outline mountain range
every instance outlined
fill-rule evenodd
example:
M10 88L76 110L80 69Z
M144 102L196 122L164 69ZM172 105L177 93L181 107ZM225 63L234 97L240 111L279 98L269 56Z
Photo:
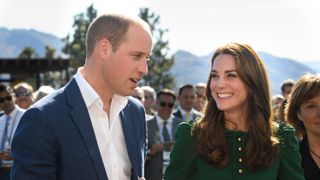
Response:
M187 83L195 84L199 82L203 82L206 83L211 67L211 59L213 52L208 55L204 56L197 56L187 51L178 50L174 55L175 62L171 71L172 74L175 78L178 86ZM313 73L320 72L320 68L318 69L314 69L299 62L291 59L277 57L267 53L263 52L258 52L259 56L263 59L270 79L271 87L272 94L280 94L280 86L283 81L287 79L291 79L296 80L302 75L306 73ZM320 60L318 63L314 62L314 64L320 65Z
M0 58L16 58L25 46L30 46L36 49L39 57L44 57L45 51L45 46L48 45L55 48L57 56L63 56L62 49L64 45L61 39L53 35L41 32L31 29L13 29L11 30L0 26ZM260 57L264 60L271 82L271 89L273 94L280 94L280 85L282 81L290 78L296 80L303 74L307 72L313 73L320 72L320 61L307 62L305 65L293 59L283 58L278 57L265 52L259 52ZM210 71L212 52L204 56L197 56L187 51L179 50L174 54L175 62L171 70L172 75L175 77L177 86L187 83L195 84L199 82L206 82Z
M56 50L56 55L59 56L63 55L62 53L62 49L64 45L64 44L61 39L53 35L37 31L33 29L28 30L24 29L14 29L10 30L6 28L2 27L0 27L0 58L13 58L18 57L23 48L27 47L25 46L30 46L37 50L39 57L44 57L45 55L45 46L48 45L55 48Z

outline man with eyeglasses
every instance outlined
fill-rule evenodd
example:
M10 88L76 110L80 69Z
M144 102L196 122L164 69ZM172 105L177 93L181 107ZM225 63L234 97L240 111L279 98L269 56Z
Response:
M20 82L22 83L19 83L14 86L15 102L20 108L24 109L28 109L33 103L33 89L31 85L25 82Z
M172 112L176 98L176 97L173 91L168 89L162 89L157 94L156 104L157 114L152 118L147 120L148 134L148 153L147 160L145 166L145 175L146 179L157 180L162 180L163 174L165 168L168 164L169 160L169 153L171 152L173 144L175 140L174 133L177 127L182 121L182 119L174 117L172 114Z
M22 115L24 112L24 110L15 105L13 101L13 93L12 89L8 86L4 84L0 84L0 109L3 110L4 114L0 116L0 179L3 180L9 180L10 178L10 172L13 161L11 155L11 144L14 133Z

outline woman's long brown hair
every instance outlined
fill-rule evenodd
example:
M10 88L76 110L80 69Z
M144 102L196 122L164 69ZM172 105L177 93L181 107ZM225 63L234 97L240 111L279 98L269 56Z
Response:
M212 58L211 64L211 68L217 56L221 54L226 54L231 55L235 58L236 70L241 80L245 83L248 88L248 110L247 121L249 125L247 135L247 143L245 149L246 157L245 162L251 172L261 168L270 166L272 162L276 157L277 153L277 140L274 136L274 133L271 122L271 110L270 93L268 79L264 64L255 51L249 46L245 44L231 43L217 49ZM195 124L194 130L197 140L196 149L200 157L210 164L212 164L219 168L223 168L229 163L231 154L229 146L225 136L225 124L224 113L218 109L216 103L211 95L210 84L211 80L211 76L210 74L207 83L206 95L208 100L204 117Z

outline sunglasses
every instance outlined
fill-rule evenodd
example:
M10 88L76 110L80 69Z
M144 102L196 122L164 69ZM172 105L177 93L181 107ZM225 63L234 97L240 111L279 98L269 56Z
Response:
M169 108L173 108L174 104L174 103L161 102L158 104L162 107L168 106Z
M145 96L145 99L153 99L153 96Z
M9 96L5 97L0 97L0 103L4 103L7 99L7 101L12 101L12 96Z
M15 91L15 96L18 97L23 96L27 97L31 95L31 93L27 91L17 91L16 93Z

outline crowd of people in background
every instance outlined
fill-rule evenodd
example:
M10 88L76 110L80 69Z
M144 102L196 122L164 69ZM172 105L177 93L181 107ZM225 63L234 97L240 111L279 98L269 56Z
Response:
M34 92L33 87L29 83L25 82L20 82L12 87L7 84L1 83L0 86L0 179L5 180L10 179L10 170L13 162L11 155L11 143L16 129L23 114L31 105L47 95L55 91L51 86L44 85Z

